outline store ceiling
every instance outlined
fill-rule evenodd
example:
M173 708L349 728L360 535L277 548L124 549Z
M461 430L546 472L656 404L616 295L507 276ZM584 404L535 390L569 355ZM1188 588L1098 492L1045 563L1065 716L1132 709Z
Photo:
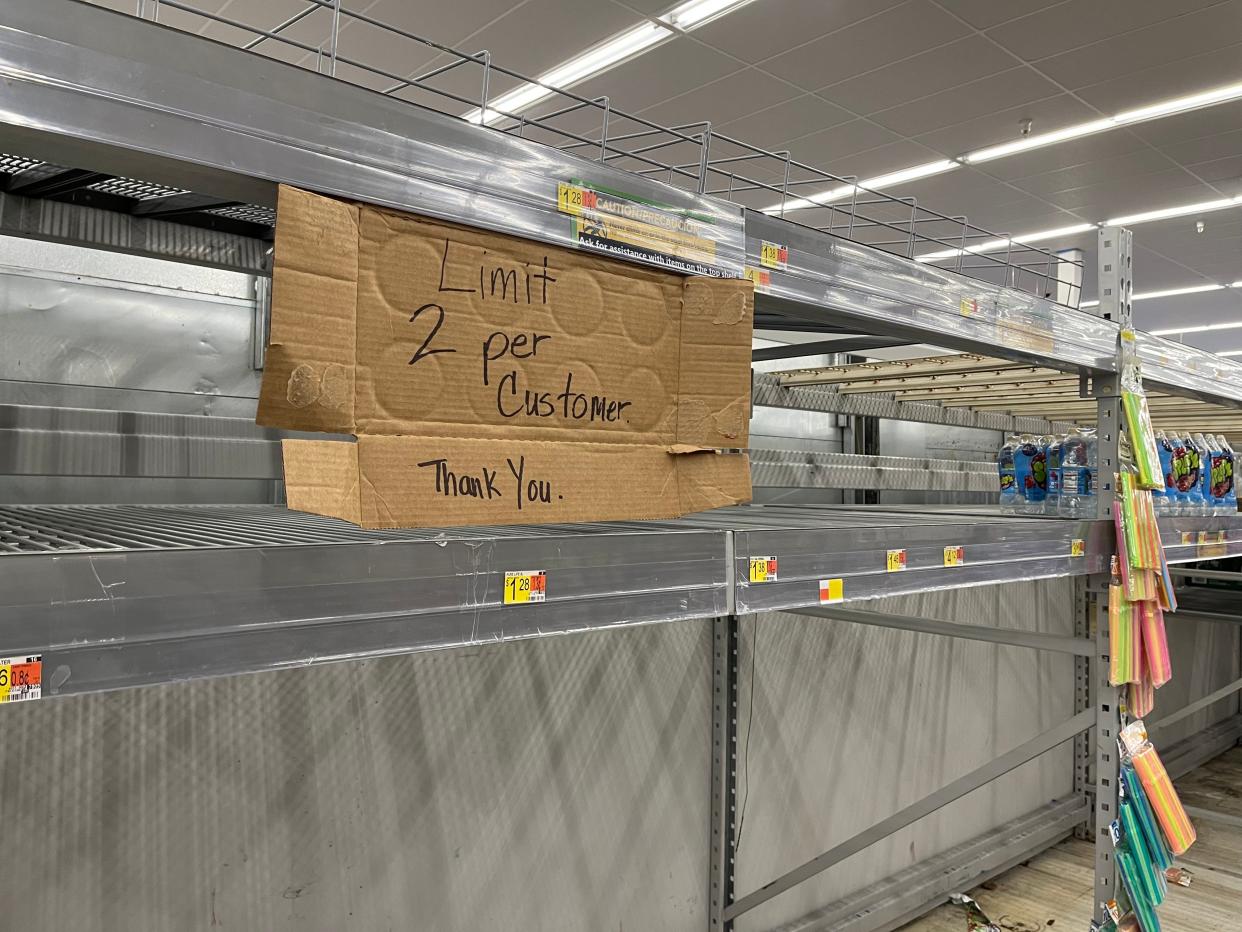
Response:
M614 106L662 123L710 120L715 129L843 175L869 177L1019 138L1020 121L1030 119L1034 134L1242 80L1242 0L757 0L575 87L584 96L608 94ZM1233 102L1053 145L888 189L1000 233L1024 233L1164 207L1242 195L1242 102ZM532 75L545 72L578 52L672 6L670 0L485 0L434 3L411 0L344 0L345 6L464 51L490 50L495 61ZM1135 226L1135 281L1139 292L1242 280L1242 206ZM339 53L405 76L447 61L435 51L345 19ZM1242 288L1136 303L1139 325L1149 329L1242 320ZM306 0L188 0L201 8L269 29L306 7ZM162 6L160 20L234 45L249 42L253 35ZM313 46L327 41L332 14L320 9L287 30L288 37ZM1187 336L1186 340L1216 350L1242 349L1242 329ZM314 56L268 41L258 51L314 68ZM1093 270L1094 232L1041 243L1044 248L1083 247ZM390 83L342 64L338 75L375 88ZM446 85L473 99L478 79L463 74ZM102 5L133 14L137 0L95 0ZM494 78L493 96L518 83ZM768 206L772 196L761 191L749 206ZM790 217L816 223L816 211ZM1095 296L1089 273L1084 297Z

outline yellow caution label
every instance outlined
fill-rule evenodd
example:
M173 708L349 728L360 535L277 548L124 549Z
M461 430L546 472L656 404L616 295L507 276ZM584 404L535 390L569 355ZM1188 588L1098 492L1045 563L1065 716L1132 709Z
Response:
M819 600L820 604L830 604L839 603L844 600L843 589L843 579L839 578L819 580Z

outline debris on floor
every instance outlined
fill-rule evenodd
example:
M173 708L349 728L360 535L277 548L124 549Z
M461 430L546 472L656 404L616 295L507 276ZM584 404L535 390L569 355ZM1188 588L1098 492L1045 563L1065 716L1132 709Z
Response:
M1000 927L989 920L975 900L963 894L951 894L950 901L962 907L966 914L967 920L967 932L1001 932Z

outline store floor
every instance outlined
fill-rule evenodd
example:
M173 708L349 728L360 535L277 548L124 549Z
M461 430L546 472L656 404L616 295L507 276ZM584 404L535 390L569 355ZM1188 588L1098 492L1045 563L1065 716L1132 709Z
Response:
M1242 747L1236 747L1177 781L1177 789L1195 824L1199 841L1177 862L1194 873L1190 887L1170 886L1169 896L1158 912L1165 932L1238 932L1242 923ZM970 892L991 920L1007 932L1036 932L1040 930L1087 931L1091 917L1093 874L1093 850L1088 842L1068 839L1039 856ZM958 907L947 905L904 927L903 932L967 932L966 918Z

